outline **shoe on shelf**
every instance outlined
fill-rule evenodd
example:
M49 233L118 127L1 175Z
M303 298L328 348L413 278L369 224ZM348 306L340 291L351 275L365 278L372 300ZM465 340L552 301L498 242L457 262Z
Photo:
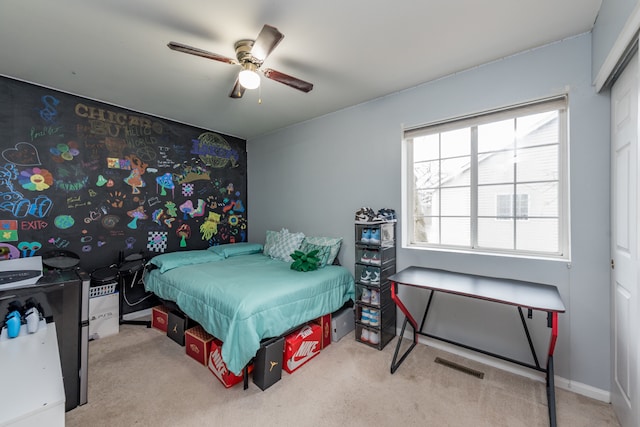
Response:
M370 304L379 306L380 304L379 290L370 290L370 293L369 298Z
M361 341L368 342L370 338L370 333L368 329L364 328L362 328L360 340L361 338Z
M371 252L364 250L361 258L360 261L367 264L371 263L371 259L372 253L369 253Z
M371 321L371 310L367 308L363 308L361 312L361 323L369 325Z
M393 221L397 219L395 211L396 210L385 208L378 210L377 215L376 213L375 220L377 221L381 221L388 222Z
M369 254L369 263L373 265L381 265L381 260L378 251L371 251Z
M380 275L379 271L376 270L369 273L371 273L369 279L371 284L380 284Z
M364 207L355 212L355 221L358 222L372 222L375 216L376 216L374 210L369 207Z
M370 309L368 314L369 318L369 324L372 326L379 326L380 322L380 314L379 310L376 310Z
M368 304L372 302L371 298L372 298L373 291L367 288L363 288L362 293L360 300L361 302L366 303Z
M371 243L372 230L368 228L364 228L362 231L361 242L366 244Z
M369 331L368 334L368 342L370 342L372 344L379 344L379 335L378 331Z
M359 282L364 284L368 284L372 282L371 281L372 276L371 271L367 268L366 268L362 271Z
M370 229L370 236L368 240L368 243L373 244L380 244L381 242L381 237L380 228L376 228L374 229Z

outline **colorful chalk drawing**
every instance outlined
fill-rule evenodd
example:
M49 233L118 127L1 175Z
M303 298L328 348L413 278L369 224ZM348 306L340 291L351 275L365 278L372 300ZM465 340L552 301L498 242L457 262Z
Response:
M18 241L18 222L15 220L0 220L0 242L14 241Z
M190 183L196 181L210 181L210 172L205 168L201 166L197 165L185 165L180 174L176 177L179 184Z
M0 211L7 211L12 213L15 218L23 218L30 215L42 218L46 216L54 203L47 196L41 195L35 198L33 201L26 198L19 192L14 190L12 181L18 177L18 171L14 164L7 164L0 168ZM2 187L5 187L7 191L2 191Z
M60 164L57 169L55 183L55 187L57 190L61 190L65 192L73 192L82 190L86 188L89 182L89 178L86 174L81 165L66 163L64 164Z
M51 187L54 181L52 174L46 169L42 169L38 167L35 167L31 169L23 170L18 177L18 181L22 187L24 189L32 191L44 191Z
M141 219L143 220L148 218L148 216L144 210L143 206L139 206L135 209L131 210L127 212L127 215L132 218L133 218L127 225L128 228L132 229L136 229L137 227L137 222L140 218Z
M174 194L175 185L173 181L171 173L166 173L156 178L157 187L159 186L161 189L160 196L167 196L166 190L168 189L172 191L172 199L175 195Z
M39 157L38 152L35 146L27 142L19 142L12 148L6 149L2 151L2 157L8 162L20 166L38 166L42 164Z
M201 160L208 166L218 169L228 167L238 167L239 154L236 150L232 149L228 142L220 135L212 132L204 132L196 139L192 140L192 146L191 153L198 155Z
M143 251L162 252L184 248L200 249L209 245L238 241L246 238L245 196L246 186L246 143L237 138L137 114L88 100L77 99L65 94L0 78L0 100L14 107L17 120L3 124L4 136L14 139L0 143L0 244L7 243L6 249L14 258L31 256L56 248L87 254L82 257L85 268L92 269L115 262L119 251ZM6 99L6 93L12 93L15 85L15 102ZM204 240L195 237L201 234Z
M54 225L58 228L62 230L68 229L72 227L75 223L75 222L74 218L70 215L58 215L54 220Z
M180 244L179 246L183 248L187 246L186 239L187 239L191 237L191 229L189 225L185 223L184 223L180 225L176 231L176 235L181 238L180 239Z
M41 98L41 102L46 106L39 111L41 118L47 123L51 124L56 122L57 112L56 107L60 102L58 99L51 95L46 95Z
M167 247L167 240L168 232L163 232L154 231L148 233L147 245L147 249L152 252L159 252L164 253Z
M191 197L194 193L194 185L190 183L184 183L186 184L182 184L182 195L185 197Z
M8 244L0 244L0 248L2 248L3 249L0 256L0 260L16 259L20 258L20 252L15 246Z
M107 229L112 229L116 227L120 220L120 217L116 215L110 214L109 214L102 217L101 222L102 226Z
M148 164L143 162L140 158L135 155L131 155L126 157L131 163L131 172L129 176L124 179L124 182L132 187L132 194L140 194L140 188L147 186L145 182L142 178L142 176L145 172Z
M38 250L42 248L42 244L38 242L21 242L17 244L17 248L21 251L22 257L33 257Z
M60 163L66 161L70 161L80 154L80 152L78 148L78 144L74 141L70 141L67 143L62 143L58 144L54 147L49 150L52 156L52 158L55 162Z
M218 226L220 222L221 215L217 213L213 212L209 212L208 216L206 220L200 227L200 231L202 235L202 240L207 240L211 239L214 234L217 234L218 230Z

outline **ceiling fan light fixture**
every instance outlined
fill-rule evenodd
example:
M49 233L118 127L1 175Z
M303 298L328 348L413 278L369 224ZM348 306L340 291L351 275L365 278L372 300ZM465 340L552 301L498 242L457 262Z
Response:
M260 76L256 71L257 67L251 63L246 63L243 67L238 76L239 82L245 89L253 90L260 86Z

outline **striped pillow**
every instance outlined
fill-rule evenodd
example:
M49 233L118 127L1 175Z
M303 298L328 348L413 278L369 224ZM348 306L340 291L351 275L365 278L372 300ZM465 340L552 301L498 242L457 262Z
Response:
M293 262L293 258L289 255L299 248L305 236L303 233L291 233L286 229L282 229L278 234L275 244L270 248L269 255L272 258L281 260L287 262Z

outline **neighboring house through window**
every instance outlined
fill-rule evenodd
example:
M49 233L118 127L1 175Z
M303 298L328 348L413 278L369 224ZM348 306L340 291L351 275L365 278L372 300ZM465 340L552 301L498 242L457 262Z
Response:
M404 214L403 242L406 247L459 250L517 255L569 258L568 240L567 129L566 96L554 98L405 130L404 135L403 196Z

